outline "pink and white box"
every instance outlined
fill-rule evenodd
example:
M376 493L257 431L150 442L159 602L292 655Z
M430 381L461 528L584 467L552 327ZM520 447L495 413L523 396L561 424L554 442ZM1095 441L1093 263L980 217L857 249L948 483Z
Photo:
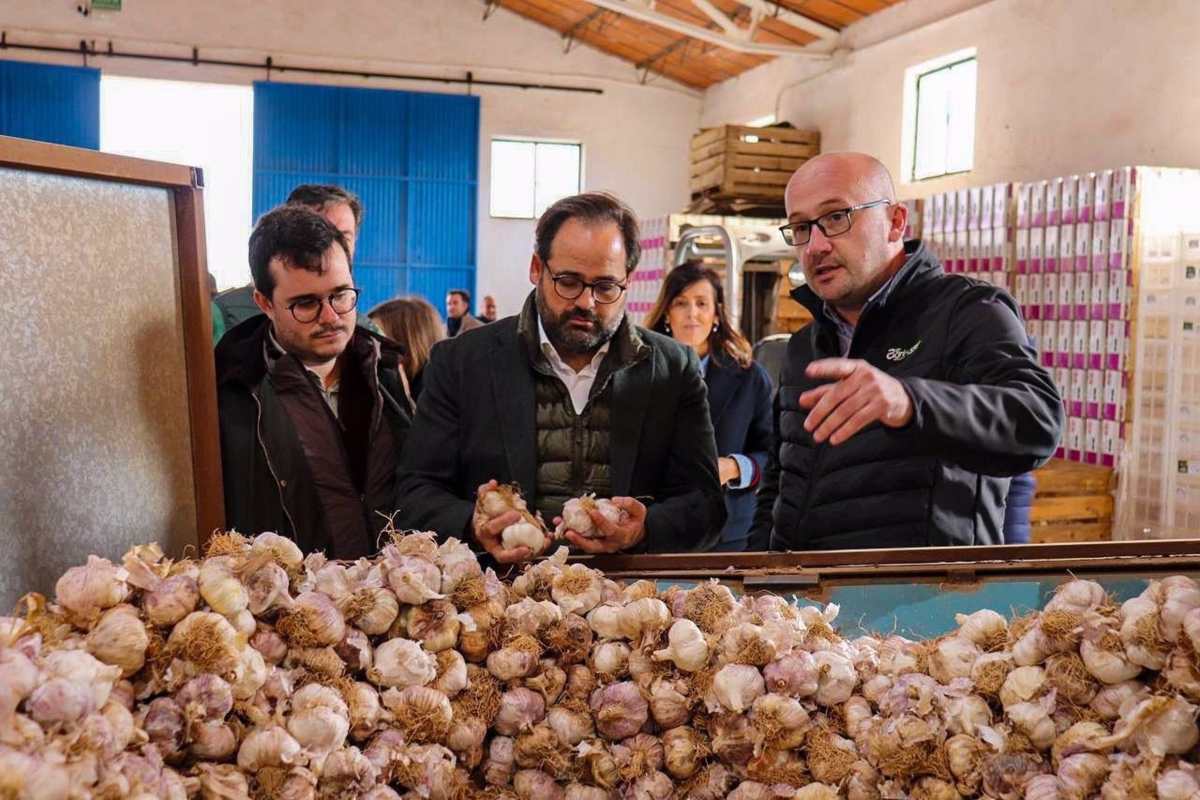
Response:
M1026 330L1032 346L1037 350L1039 355L1038 360L1040 364L1040 354L1042 350L1042 323L1038 320L1030 320L1026 319Z
M1101 433L1101 423L1099 419L1089 418L1085 420L1083 462L1092 465L1099 465L1102 456Z
M1045 273L1056 273L1060 270L1058 268L1059 250L1059 240L1060 228L1056 225L1044 228L1042 270Z
M1111 319L1106 322L1105 367L1110 370L1123 370L1129 333L1129 321L1118 319Z
M1041 320L1057 320L1058 316L1058 303L1057 305L1059 275L1055 273L1050 273L1041 275Z
M942 232L953 232L955 229L957 213L956 206L957 195L953 192L947 192L942 195L943 200L942 207Z
M1058 266L1059 272L1073 272L1075 268L1074 254L1075 234L1075 225L1063 225L1058 228L1059 257Z
M981 231L974 229L969 229L966 231L967 243L967 255L965 271L969 273L978 273L980 269L979 257L981 246Z
M1105 170L1096 174L1094 189L1093 206L1093 221L1107 221L1111 215L1111 188L1113 176L1113 170Z
M1072 335L1071 346L1071 368L1077 370L1085 370L1088 364L1088 348L1090 329L1090 322L1085 319L1082 320L1073 320L1071 324Z
M1057 323L1052 320L1041 320L1041 336L1038 344L1041 355L1041 365L1048 368L1053 368L1055 363L1054 355L1057 343Z
M1126 270L1113 270L1108 273L1107 290L1107 306L1105 317L1109 320L1120 320L1125 318L1128 299L1132 283L1132 273Z
M1028 306L1028 280L1029 276L1021 274L1017 274L1014 279L1015 286L1014 293L1014 298L1020 307L1021 313L1024 318L1029 319Z
M1104 370L1104 380L1102 414L1103 420L1118 421L1122 419L1125 401L1126 387L1125 372L1117 370Z
M1028 232L1029 236L1028 243L1029 265L1028 273L1035 274L1040 274L1043 270L1043 260L1044 228L1030 228Z
M981 205L979 227L985 229L995 227L993 221L994 185L981 186Z
M1077 272L1091 270L1091 254L1092 238L1090 222L1081 222L1076 224L1074 234L1074 248L1075 264L1073 269Z
M1109 223L1105 221L1092 222L1091 266L1092 271L1102 271L1107 270L1109 257L1108 246L1108 235Z
M1061 225L1074 225L1078 220L1076 203L1078 188L1078 175L1072 175L1061 178Z
M1016 224L1018 228L1026 228L1031 226L1032 222L1031 195L1031 184L1027 183L1019 183L1015 185L1016 203Z
M1132 208L1136 185L1136 170L1130 166L1113 171L1111 194L1111 219L1125 219L1132 216Z
M961 189L956 192L955 205L955 231L964 231L968 228L969 212L969 189Z
M1070 368L1071 364L1071 354L1073 343L1073 327L1070 321L1059 320L1057 328L1057 342L1055 352L1055 366L1059 368Z
M992 227L991 232L991 271L1006 271L1009 267L1008 261L1010 257L1008 244L1009 240L1007 227Z
M1059 226L1062 222L1061 209L1062 187L1062 178L1057 178L1043 182L1045 194L1043 202L1044 206L1044 223L1035 222L1034 224L1043 224L1047 226Z
M956 232L956 272L962 273L967 271L967 265L970 253L970 237L967 230L963 229Z
M1094 370L1101 370L1104 366L1104 356L1106 340L1106 322L1102 319L1091 319L1088 323L1089 330L1088 341L1088 368Z
M1074 306L1072 315L1074 320L1088 320L1091 316L1091 303L1092 273L1088 271L1074 273Z
M1123 217L1114 217L1110 222L1108 236L1109 270L1123 270L1127 268L1129 261L1129 251L1132 238L1130 229L1132 225L1131 221L1127 222Z
M1091 292L1088 317L1094 321L1103 321L1106 317L1107 294L1108 290L1107 273L1094 273L1090 275Z
M1094 189L1096 177L1094 173L1086 173L1078 176L1076 203L1077 222L1092 222L1094 206Z
M1099 420L1101 416L1102 400L1104 385L1104 372L1100 370L1094 370L1088 369L1086 373L1086 385L1084 418Z
M1079 417L1069 417L1067 428L1067 459L1073 462L1080 463L1083 457L1084 433L1084 420Z
M1105 420L1101 425L1101 466L1116 468L1121 444L1123 428L1121 422Z
M926 202L928 230L927 228L927 235L932 238L933 234L940 233L943 228L943 217L944 205L941 193L935 193L928 198Z
M1036 320L1040 321L1042 317L1042 289L1043 277L1039 275L1025 275L1027 283L1028 309L1027 319Z
M992 213L991 228L996 229L1003 229L1008 227L1009 217L1010 183L999 183L994 185L993 190Z
M1031 227L1041 227L1048 225L1049 211L1047 205L1050 192L1051 181L1040 181L1030 184L1030 201Z
M1020 275L1030 272L1029 267L1030 245L1030 229L1025 228L1021 228L1016 231L1015 239L1016 257L1016 272Z
M981 228L982 210L982 187L972 187L968 189L968 209L967 230L978 230Z
M1070 399L1068 407L1068 416L1084 418L1087 385L1087 371L1083 369L1071 368L1070 373Z
M1064 414L1069 415L1070 407L1071 379L1071 372L1069 368L1065 367L1054 367L1053 376L1063 402Z
M1058 273L1057 294L1058 305L1055 317L1060 320L1070 320L1074 318L1073 313L1074 289L1075 277L1074 273Z

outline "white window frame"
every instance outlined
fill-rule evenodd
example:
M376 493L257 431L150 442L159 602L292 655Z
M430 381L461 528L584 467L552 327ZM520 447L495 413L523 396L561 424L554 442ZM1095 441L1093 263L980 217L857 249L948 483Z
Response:
M568 145L577 147L579 152L578 192L584 191L585 163L585 147L583 142L576 140L504 135L494 135L489 140L489 217L497 219L536 219L536 145ZM494 179L495 170L493 157L494 145L498 142L523 143L533 144L535 148L534 163L535 171L530 191L535 193L533 215L496 214L492 200L495 194Z
M965 48L911 67L906 70L904 89L904 112L901 148L901 164L903 180L912 183L968 173L974 168L974 147L977 128L978 90L978 56L976 48ZM975 107L971 111L973 122L971 133L971 162L965 168L924 175L917 175L916 155L918 144L919 86L921 79L931 74L973 61L976 65L976 82L973 102Z

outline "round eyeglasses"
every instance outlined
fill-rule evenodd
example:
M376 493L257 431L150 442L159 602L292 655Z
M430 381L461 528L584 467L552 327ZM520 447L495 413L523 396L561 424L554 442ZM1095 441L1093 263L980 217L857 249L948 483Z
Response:
M814 220L793 222L779 228L786 243L791 246L804 246L810 241L813 227L818 228L827 239L845 234L851 229L853 212L883 205L890 205L891 201L884 199L827 212Z
M328 303L334 312L340 316L347 314L355 308L360 290L356 288L351 287L337 290L324 298L318 297L308 297L292 302L287 306L294 318L301 323L310 323L315 321L319 318L324 304Z
M547 265L546 270L554 284L554 288L559 297L568 300L574 300L580 297L586 289L590 289L595 302L599 304L611 304L617 302L626 289L626 285L611 279L603 279L593 282L589 282L572 273L555 274Z

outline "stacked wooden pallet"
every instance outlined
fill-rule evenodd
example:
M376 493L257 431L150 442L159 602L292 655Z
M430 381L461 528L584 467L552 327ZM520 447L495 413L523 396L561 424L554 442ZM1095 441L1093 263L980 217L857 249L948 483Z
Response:
M1031 513L1031 540L1036 543L1083 541L1105 541L1113 539L1114 471L1110 468L1055 459L1035 473L1037 481L1035 500Z
M783 126L757 128L733 125L727 125L702 130L692 138L690 181L694 214L718 210L782 209L784 189L792 173L802 164L820 152L820 133L815 131L805 131Z

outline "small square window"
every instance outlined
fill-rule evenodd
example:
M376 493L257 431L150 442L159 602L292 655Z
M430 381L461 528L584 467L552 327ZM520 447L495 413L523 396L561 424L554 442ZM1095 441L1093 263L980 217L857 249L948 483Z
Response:
M907 176L914 181L970 171L973 167L977 76L977 60L973 51L968 51L909 69L909 90L906 94L910 100L906 128L911 137L906 143Z
M536 219L552 204L562 198L579 193L581 184L582 146L578 144L508 139L493 139L491 153L490 212L492 217Z

